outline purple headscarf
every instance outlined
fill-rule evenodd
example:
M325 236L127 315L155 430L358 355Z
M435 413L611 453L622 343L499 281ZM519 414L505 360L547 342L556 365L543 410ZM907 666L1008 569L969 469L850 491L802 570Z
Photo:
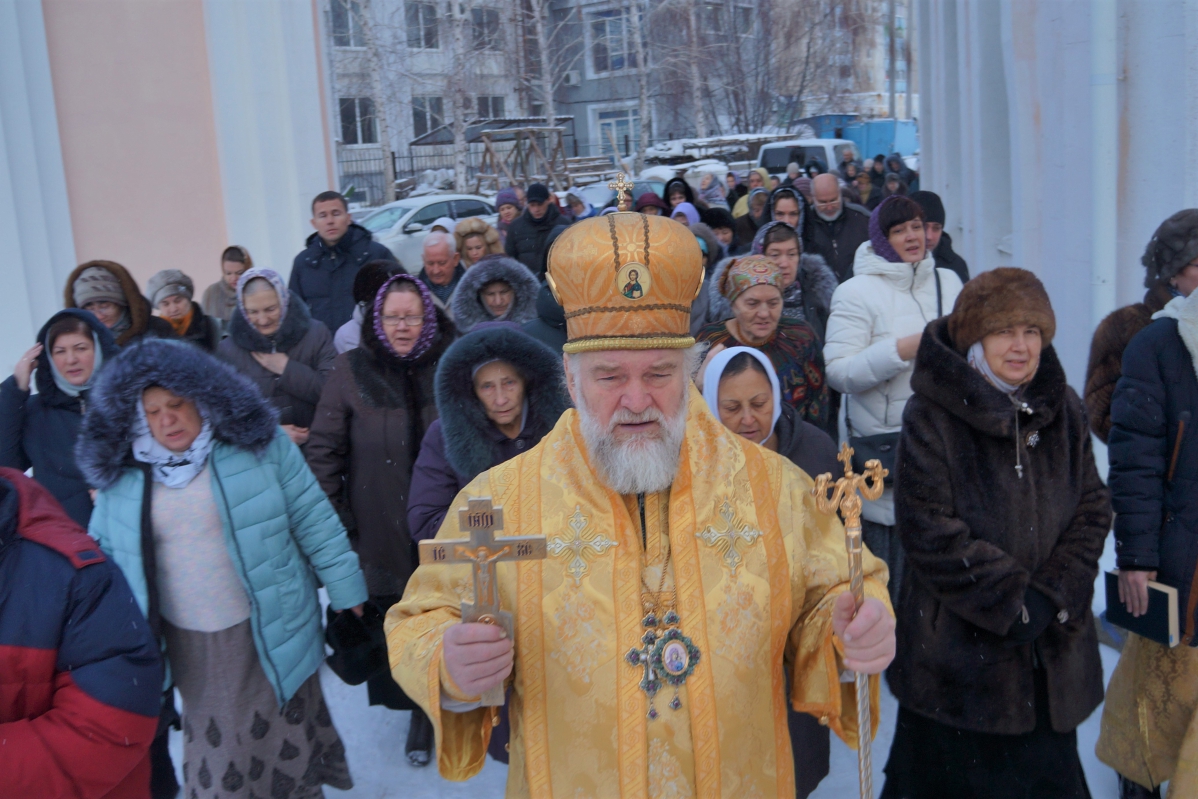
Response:
M902 264L903 260L889 242L886 233L881 228L879 216L883 208L900 195L892 195L882 200L870 215L869 226L870 241L876 255L889 262Z
M671 219L679 213L683 214L687 220L688 226L698 223L700 218L697 210L694 205L689 202L681 202L669 213Z
M236 289L236 297L238 308L248 323L249 319L244 306L244 289L249 282L257 278L264 279L270 283L277 293L281 310L280 321L286 318L289 301L289 290L286 283L278 273L268 268L260 267L255 267L244 272L239 279Z
M436 311L431 293L422 281L408 274L398 274L387 280L377 292L373 308L374 315L373 326L375 336L392 356L402 361L411 361L420 357L428 351L437 332ZM406 355L402 355L395 351L385 333L382 324L382 312L385 299L391 286L398 281L407 281L415 285L422 300L424 321L419 335L411 351Z

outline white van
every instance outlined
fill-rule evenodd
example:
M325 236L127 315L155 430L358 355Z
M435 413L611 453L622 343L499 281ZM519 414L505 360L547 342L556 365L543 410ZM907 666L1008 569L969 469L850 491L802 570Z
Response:
M846 148L852 150L860 158L854 142L844 139L798 139L761 145L757 163L758 167L764 168L772 175L785 176L787 165L792 162L797 163L802 169L809 160L814 158L822 162L826 171L838 168Z

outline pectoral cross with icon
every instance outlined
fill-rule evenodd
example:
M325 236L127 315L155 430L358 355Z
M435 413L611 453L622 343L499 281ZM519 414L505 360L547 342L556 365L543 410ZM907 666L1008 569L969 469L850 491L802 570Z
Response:
M501 609L495 566L497 562L545 559L547 555L546 538L538 536L495 537L494 533L503 529L503 512L501 507L494 507L489 497L468 500L466 509L459 509L459 529L470 535L468 539L437 539L421 541L419 545L420 564L437 564L471 563L474 583L474 602L461 602L462 622L500 625L514 642L513 616ZM483 694L481 704L492 707L504 705L504 690L501 684Z

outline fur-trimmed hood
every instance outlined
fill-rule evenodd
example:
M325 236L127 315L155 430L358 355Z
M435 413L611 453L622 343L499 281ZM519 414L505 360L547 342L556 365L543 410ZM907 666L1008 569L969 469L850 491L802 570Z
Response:
M254 384L227 364L184 342L150 339L131 346L105 365L91 394L75 450L77 463L89 485L101 489L112 486L131 463L131 447L138 415L137 405L145 388L157 384L204 407L217 441L260 453L268 447L277 432L277 412L261 395Z
M126 299L131 325L116 338L117 345L123 347L132 340L145 334L153 318L151 305L143 295L135 280L125 267L118 263L105 260L92 260L77 266L67 278L64 289L64 308L78 308L74 296L74 283L84 271L92 267L101 268L109 272L116 278ZM168 324L162 321L161 325Z
M312 320L307 303L295 293L291 292L288 297L284 315L278 331L272 336L265 336L257 331L248 321L239 306L230 316L228 331L228 336L236 346L249 352L287 352L302 340L311 326Z
M532 432L537 440L552 428L570 404L560 355L508 323L494 323L463 336L447 350L441 360L435 379L435 396L445 441L445 451L450 464L459 474L472 476L488 469L495 463L494 440L496 429L487 417L473 390L473 369L480 364L497 359L511 363L524 378L528 418L524 422L524 430Z
M806 296L806 301L824 310L830 309L832 295L839 284L836 277L823 257L815 254L803 253L800 258L796 282L801 290ZM710 321L720 321L734 317L730 304L719 291L718 287L730 264L736 258L725 258L716 265L707 282L706 289L709 299L709 309L707 317ZM791 298L786 295L794 291L788 287L788 291L784 291L784 298L789 307Z
M502 320L522 324L536 317L536 306L539 284L532 272L520 262L507 256L490 255L481 259L466 271L450 299L449 304L455 324L460 332L467 333L480 323L490 321L497 321L486 308L478 294L489 283L501 281L511 286L515 295L511 306Z

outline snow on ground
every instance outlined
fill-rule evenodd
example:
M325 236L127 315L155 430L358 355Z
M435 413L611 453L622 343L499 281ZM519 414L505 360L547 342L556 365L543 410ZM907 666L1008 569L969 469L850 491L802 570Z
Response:
M325 788L326 799L465 799L497 799L503 796L508 768L488 758L482 773L466 783L452 783L439 778L434 763L421 769L410 766L404 754L409 713L368 706L366 686L346 686L326 666L321 668L321 683L335 723L345 745L356 787L346 792ZM1078 746L1093 799L1118 799L1115 772L1098 761L1093 751L1099 734L1101 706L1078 729ZM856 753L833 735L830 773L812 795L812 799L841 799L858 795ZM874 792L880 794L884 780L883 770L893 734L898 705L883 681L881 722L873 748ZM182 738L179 732L171 731L171 752L181 782ZM1118 652L1100 645L1105 675L1108 681L1118 659ZM1111 536L1100 564L1098 590L1102 591L1102 572L1115 566ZM1095 613L1106 607L1103 595L1096 593Z

